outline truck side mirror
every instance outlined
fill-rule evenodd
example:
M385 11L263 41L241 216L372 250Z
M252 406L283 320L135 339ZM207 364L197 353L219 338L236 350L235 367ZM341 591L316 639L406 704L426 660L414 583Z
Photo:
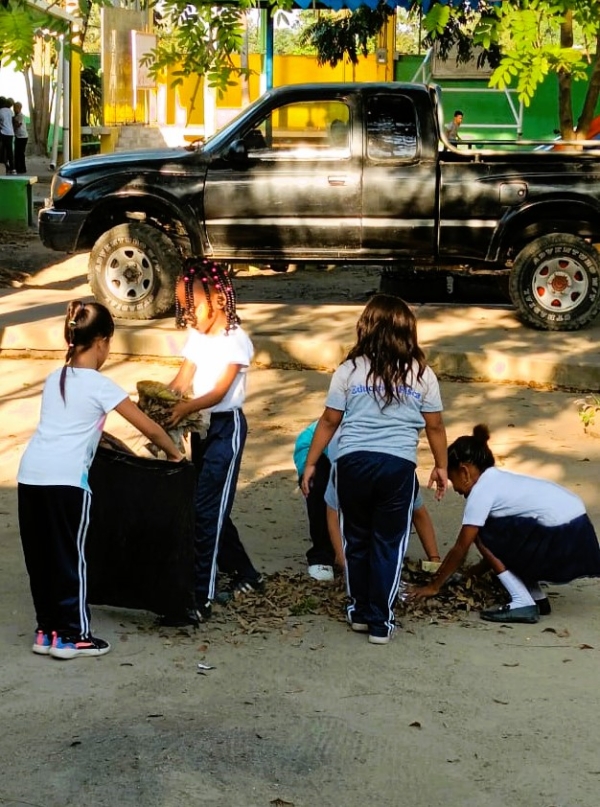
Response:
M238 139L233 141L227 150L226 156L230 161L238 163L245 163L248 159L248 150L244 140Z

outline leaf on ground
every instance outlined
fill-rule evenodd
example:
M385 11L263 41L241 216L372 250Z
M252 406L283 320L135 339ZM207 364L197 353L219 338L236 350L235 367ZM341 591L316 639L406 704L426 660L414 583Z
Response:
M345 584L341 576L328 585L308 577L304 572L284 570L265 577L265 587L263 592L252 592L239 596L223 606L214 605L212 622L231 626L231 636L242 633L248 635L277 631L288 638L304 633L301 618L316 615L325 616L345 624L347 599ZM466 576L446 585L435 598L396 603L397 615L434 624L461 620L472 610L478 611L492 604L504 601L504 591L491 573L478 578ZM408 560L404 564L402 580L409 585L423 586L431 579L430 574L422 571L419 563Z

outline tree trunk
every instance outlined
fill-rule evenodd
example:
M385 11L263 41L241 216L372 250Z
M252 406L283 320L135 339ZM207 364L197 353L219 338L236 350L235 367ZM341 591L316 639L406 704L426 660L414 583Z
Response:
M46 42L41 38L36 38L28 85L30 89L32 103L30 111L31 117L31 139L33 143L33 149L36 154L47 154L47 142L51 115L50 102L53 68L54 45L50 42Z
M570 140L575 139L575 133L573 119L572 92L572 75L565 71L558 71L558 104L560 129L561 137L566 140ZM573 45L573 35L572 12L567 10L563 21L560 26L560 45L564 48L571 48Z
M592 64L593 65L587 90L581 113L577 123L577 134L580 139L586 139L590 124L595 116L595 111L598 100L600 96L600 34L596 41L596 50Z

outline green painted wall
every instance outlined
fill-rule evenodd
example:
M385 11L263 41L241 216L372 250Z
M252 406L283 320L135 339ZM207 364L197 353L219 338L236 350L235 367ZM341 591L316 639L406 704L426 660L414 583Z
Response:
M516 137L515 121L504 92L493 90L471 93L464 91L468 89L487 89L487 78L478 80L460 80L442 79L434 81L442 88L442 99L445 121L451 120L455 108L464 111L464 119L461 129L461 137L471 139L512 139ZM559 127L558 112L558 94L557 79L555 75L550 75L538 89L529 107L524 107L522 139L543 140L551 140L556 136L552 133ZM395 81L411 81L414 77L423 61L423 56L400 56L395 63ZM574 113L576 118L584 97L586 86L584 82L579 82L574 85L573 99L574 103ZM475 124L498 124L501 128L496 129L476 128ZM512 94L513 102L517 110L519 105L515 94Z

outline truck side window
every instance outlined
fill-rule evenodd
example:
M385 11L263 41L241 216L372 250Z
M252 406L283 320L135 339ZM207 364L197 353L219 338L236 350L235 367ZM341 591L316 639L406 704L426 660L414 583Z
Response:
M349 157L350 109L343 100L333 99L324 99L316 101L300 101L283 105L271 111L267 117L254 123L252 129L243 137L249 151L257 151L256 158L316 159L321 158L331 159L333 150L336 158Z
M411 100L405 96L378 95L368 100L366 122L367 146L367 155L370 159L379 160L406 160L415 159L417 152L417 129L415 109Z

